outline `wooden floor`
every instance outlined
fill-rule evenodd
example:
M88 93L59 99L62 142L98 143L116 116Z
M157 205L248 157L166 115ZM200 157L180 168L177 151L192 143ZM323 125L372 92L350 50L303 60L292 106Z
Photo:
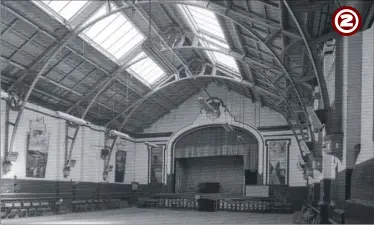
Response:
M271 214L251 213L229 212L209 212L187 211L180 211L165 209L124 208L126 209L81 213L76 213L63 215L25 218L19 219L12 219L2 220L0 224L249 224L253 223L266 224L292 224L292 214Z

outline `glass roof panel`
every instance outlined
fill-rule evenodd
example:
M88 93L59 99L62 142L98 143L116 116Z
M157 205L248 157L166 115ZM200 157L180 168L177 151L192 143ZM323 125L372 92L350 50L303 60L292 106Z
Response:
M224 35L220 25L214 13L208 10L192 6L187 6L193 18L198 25L198 28L204 31L209 32L211 33L213 30L215 35L219 37L224 39Z
M86 0L56 0L52 1L40 1L43 3L48 7L65 19L69 20L74 16L82 9L83 9L85 5L90 1Z
M96 23L84 31L83 33L95 43L101 47L109 53L118 60L120 59L129 52L135 47L142 43L145 38L143 34L134 26L130 23L132 22L122 13L118 12ZM107 13L107 4L105 4L85 23L88 23ZM113 11L117 8L112 2L110 7Z
M230 70L237 71L238 71L238 69L236 61L233 57L217 52L215 52L213 53L217 61L218 61Z
M207 42L208 46L213 48L216 47L216 48L218 47L220 48L229 49L229 46L225 43L221 41L210 37L211 36L205 35L203 33L202 38L205 39L203 40Z
M110 47L130 30L132 26L129 22L127 22L121 26L118 30L111 35L104 41L101 44L101 46L105 49L109 49Z
M143 59L129 67L128 72L129 72L137 76L150 85L152 85L166 74L160 67L157 63L154 62L151 58L147 57L147 58ZM145 52L140 52L130 63L134 62L139 59L147 56Z
M64 7L59 13L61 16L68 20L69 20L75 16L79 10L83 9L83 8L87 3L89 1L81 1L71 0L69 4Z
M229 46L225 37L221 26L215 14L208 10L193 6L181 6L184 11L187 18L190 22L201 39L202 44L207 47L212 49L229 50ZM218 64L226 68L235 73L239 73L239 71L236 60L232 57L228 55L221 53L217 52L207 51L208 54L213 61Z
M97 22L85 30L79 35L87 41L92 43L100 50L116 61L121 60L126 54L144 41L145 37L131 22L122 12L118 12L107 17ZM48 13L52 14L59 20L65 19L71 21L74 16L80 16L80 13L85 6L91 1L87 0L45 0L41 1L37 0L31 0L37 5ZM103 1L103 5L96 11L85 21L85 25L102 16L108 13L110 9L115 11L117 8L113 2L110 2L110 6Z

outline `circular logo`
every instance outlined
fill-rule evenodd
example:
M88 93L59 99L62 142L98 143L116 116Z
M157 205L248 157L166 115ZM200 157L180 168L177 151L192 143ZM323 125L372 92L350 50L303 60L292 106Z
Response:
M360 14L355 8L347 6L344 6L339 8L333 13L332 22L333 27L336 32L343 36L350 36L358 32L358 31L361 27L362 23L362 19Z

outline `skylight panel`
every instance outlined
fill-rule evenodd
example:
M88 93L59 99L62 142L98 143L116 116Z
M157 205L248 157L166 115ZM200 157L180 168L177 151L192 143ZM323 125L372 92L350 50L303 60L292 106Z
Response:
M133 25L131 23L120 11L94 24L83 32L83 34L118 60L120 59L134 48L140 44L145 38L143 34ZM87 20L86 24L94 20L107 13L108 8L106 3L88 20ZM110 9L115 10L116 6L112 3Z
M71 19L90 1L86 0L52 0L50 1L40 1L42 2L56 13L65 19L69 21Z
M220 25L214 13L208 10L207 10L192 6L187 6L193 18L197 24L198 28L206 32L211 33L212 33L220 38L224 39L224 35Z
M157 81L164 76L165 76L165 73L159 65L150 58L143 52L141 52L129 63L131 63L144 57L147 57L129 67L128 72L132 73L133 75L137 76L146 83L150 85L152 85Z
M233 70L235 72L239 71L238 70L237 64L235 59L233 57L217 52L213 52L213 54L217 61L222 64L229 69Z
M182 8L186 14L185 14L199 36L201 41L204 46L212 49L223 50L229 50L229 47L225 38L223 31L215 14L208 10L193 6L182 6ZM207 51L208 54L213 61L235 73L240 73L235 59L232 57L222 53L210 51Z
M128 53L144 41L145 37L131 22L122 12L117 12L95 23L83 31L80 35L82 38L91 43L109 57L116 61L120 60ZM92 1L86 0L32 0L35 4L53 16L61 22L71 22L74 16L80 16L80 13L85 6ZM85 25L108 13L110 8L112 11L117 9L116 5L111 1L109 5L105 3L86 20L84 24ZM68 23L68 25L75 26L72 24Z

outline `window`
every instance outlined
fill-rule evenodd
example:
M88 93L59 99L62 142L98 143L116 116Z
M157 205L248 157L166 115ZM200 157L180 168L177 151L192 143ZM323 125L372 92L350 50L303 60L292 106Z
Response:
M197 7L191 6L184 6L180 5L180 7L189 21L192 27L200 38L200 40L204 46L213 49L226 50L230 50L228 45L222 29L215 14L208 10ZM238 67L235 59L232 57L222 53L216 52L207 51L208 54L212 61L239 75Z
M118 12L96 23L87 29L82 33L86 36L96 44L105 50L112 55L115 59L119 60L120 59L134 48L140 44L145 38L143 34L127 19L123 13ZM108 5L104 4L86 23L86 24L107 13ZM115 5L111 2L111 9L114 10L116 9Z
M45 1L32 1L40 7L42 7L45 11L46 7L47 7L52 10L66 20L71 20L78 12L84 8L89 1L87 0L57 0L59 1L53 0L49 0Z
M153 84L164 76L165 76L165 72L150 58L143 52L140 52L130 63L145 57L147 57L137 62L131 66L129 67L128 72L138 77L146 83L150 85L154 85Z

